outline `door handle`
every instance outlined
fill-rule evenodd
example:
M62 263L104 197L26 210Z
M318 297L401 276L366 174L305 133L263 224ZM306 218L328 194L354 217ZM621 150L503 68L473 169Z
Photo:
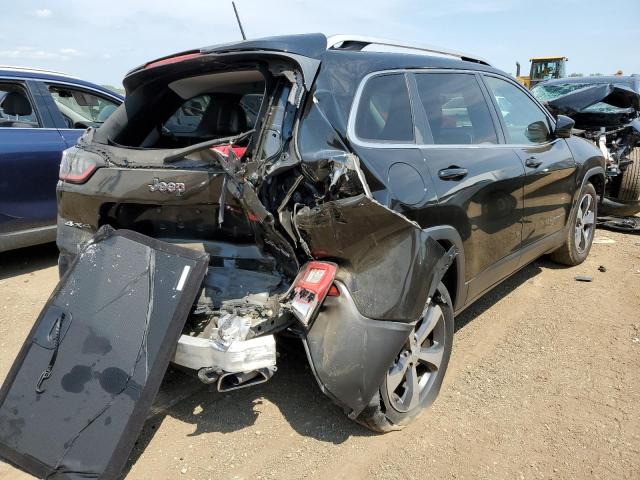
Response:
M443 180L459 180L463 178L468 175L468 170L464 168L454 167L450 167L445 169L440 170L438 173L439 178Z
M530 157L525 160L525 165L530 168L538 168L543 162L535 157Z

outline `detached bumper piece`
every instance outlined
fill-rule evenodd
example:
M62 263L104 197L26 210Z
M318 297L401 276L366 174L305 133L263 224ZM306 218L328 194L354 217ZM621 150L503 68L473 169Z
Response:
M0 392L0 455L41 479L116 479L123 468L159 387L206 271L208 260L206 254L170 245L130 231L117 231L107 228L99 231L93 241L85 246L52 294L24 344Z

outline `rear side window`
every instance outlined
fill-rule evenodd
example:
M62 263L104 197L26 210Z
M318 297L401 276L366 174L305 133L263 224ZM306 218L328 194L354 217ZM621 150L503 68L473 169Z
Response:
M364 140L387 142L409 143L414 141L414 133L410 100L406 82L404 74L379 75L368 80L364 88L360 99L356 116L355 129L357 137Z
M83 90L55 85L57 86L50 86L49 90L57 108L65 121L67 128L74 129L86 128L90 126L97 126L105 122L110 115L117 109L119 103Z
M469 144L494 144L498 142L497 136L489 109L476 78L473 74L451 73L420 73L415 76L420 99L424 109L433 139L434 144L464 145Z
M550 131L547 117L539 107L523 92L519 88L504 80L494 77L486 76L485 81L490 91L495 98L507 130L507 143L514 144L531 144L544 143L550 139Z
M26 91L22 86L15 84L0 84L0 127L9 128L34 128L39 127L37 116L32 104Z

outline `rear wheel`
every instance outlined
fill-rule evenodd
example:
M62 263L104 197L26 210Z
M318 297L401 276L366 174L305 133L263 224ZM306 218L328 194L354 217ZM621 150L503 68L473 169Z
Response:
M366 408L357 419L359 423L374 431L382 433L401 429L418 416L421 411L432 403L438 395L451 353L454 327L454 316L450 297L444 285L440 284L433 301L423 318L419 320L403 347L390 366L379 390Z
M623 173L618 194L618 199L621 201L636 201L640 199L640 147L635 147L628 157L634 162L629 165Z
M596 227L597 207L597 195L594 187L591 183L587 183L583 188L579 197L579 202L576 208L567 230L567 237L564 245L551 254L551 259L558 263L573 266L582 263L588 255L591 248Z

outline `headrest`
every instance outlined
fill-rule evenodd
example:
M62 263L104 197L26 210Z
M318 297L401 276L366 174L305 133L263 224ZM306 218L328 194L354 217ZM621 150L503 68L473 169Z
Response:
M235 135L244 131L247 129L247 122L246 115L241 106L235 103L223 103L219 108L217 112L216 127L216 133L223 135Z
M30 103L23 93L16 91L12 91L6 95L2 102L2 108L5 114L24 116L31 115L32 111Z

